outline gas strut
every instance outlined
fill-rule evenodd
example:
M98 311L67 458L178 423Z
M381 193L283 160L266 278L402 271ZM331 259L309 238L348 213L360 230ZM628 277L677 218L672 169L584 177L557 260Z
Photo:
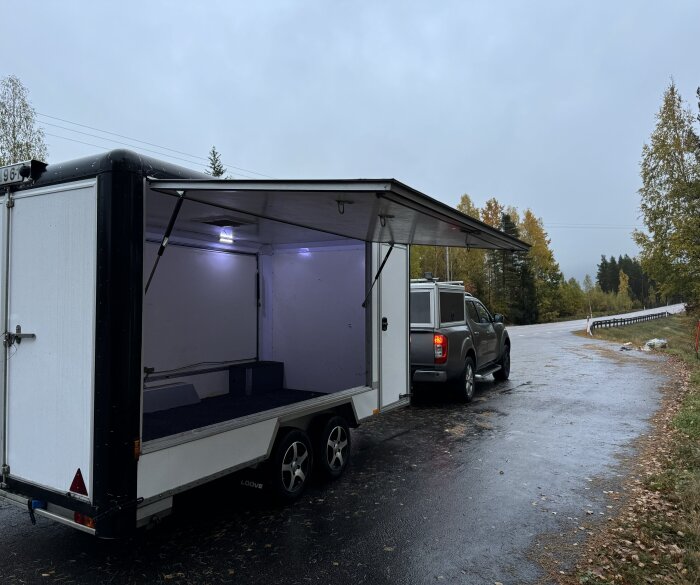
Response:
M391 253L394 248L394 243L392 242L389 249L382 262L376 274L367 294L362 304L362 307L365 308L370 295L376 282L380 275Z
M152 269L145 288L145 293L147 294L149 288L155 272L158 266L160 259L163 254L166 247L183 202L184 201L185 191L178 191L179 197L175 205L165 232L162 239L155 262Z

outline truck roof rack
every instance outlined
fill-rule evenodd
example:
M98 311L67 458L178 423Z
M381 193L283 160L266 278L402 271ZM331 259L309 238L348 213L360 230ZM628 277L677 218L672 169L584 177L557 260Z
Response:
M464 286L464 281L442 281L437 278L417 278L415 279L410 279L410 283L433 283L453 285L457 285Z

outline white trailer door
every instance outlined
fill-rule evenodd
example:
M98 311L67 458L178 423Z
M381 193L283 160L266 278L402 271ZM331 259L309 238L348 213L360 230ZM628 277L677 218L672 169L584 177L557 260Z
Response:
M409 392L409 349L408 344L409 334L408 297L408 252L405 246L396 245L383 268L379 280L379 319L380 369L379 373L380 407L385 407L398 401ZM379 253L376 259L378 268L391 247L385 244L381 244L375 247Z
M8 332L32 333L37 337L16 340L7 347L7 414L6 445L10 476L62 492L68 492L79 468L89 496L91 496L93 407L96 255L96 186L94 181L83 182L18 192L9 213L10 234L9 243L8 312L5 327Z

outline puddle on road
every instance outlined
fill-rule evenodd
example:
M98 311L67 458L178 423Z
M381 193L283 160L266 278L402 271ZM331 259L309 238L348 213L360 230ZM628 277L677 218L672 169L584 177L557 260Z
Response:
M531 381L527 381L516 386L512 386L501 390L497 393L502 394L508 394L512 393L516 390L523 393L530 392L530 388L535 389L533 388L544 387L547 385L540 383L536 384ZM523 389L524 387L528 387L528 389Z

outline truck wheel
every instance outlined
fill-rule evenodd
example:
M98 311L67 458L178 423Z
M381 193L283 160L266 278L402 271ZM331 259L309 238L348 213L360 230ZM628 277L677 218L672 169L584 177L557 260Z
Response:
M315 450L318 468L327 479L335 479L341 476L348 464L350 459L351 440L349 427L345 419L340 416L333 416L327 419L316 435Z
M493 375L495 380L500 381L504 381L509 378L510 370L510 348L509 344L504 346L503 354L500 361L501 369L494 372Z
M475 376L473 359L470 357L466 357L465 366L463 372L462 377L459 383L459 394L461 399L466 402L471 402L474 396L475 390Z
M301 430L291 429L277 442L271 461L270 474L270 484L275 494L284 502L291 502L297 499L303 492L309 482L313 463L313 456L311 443L307 434Z

